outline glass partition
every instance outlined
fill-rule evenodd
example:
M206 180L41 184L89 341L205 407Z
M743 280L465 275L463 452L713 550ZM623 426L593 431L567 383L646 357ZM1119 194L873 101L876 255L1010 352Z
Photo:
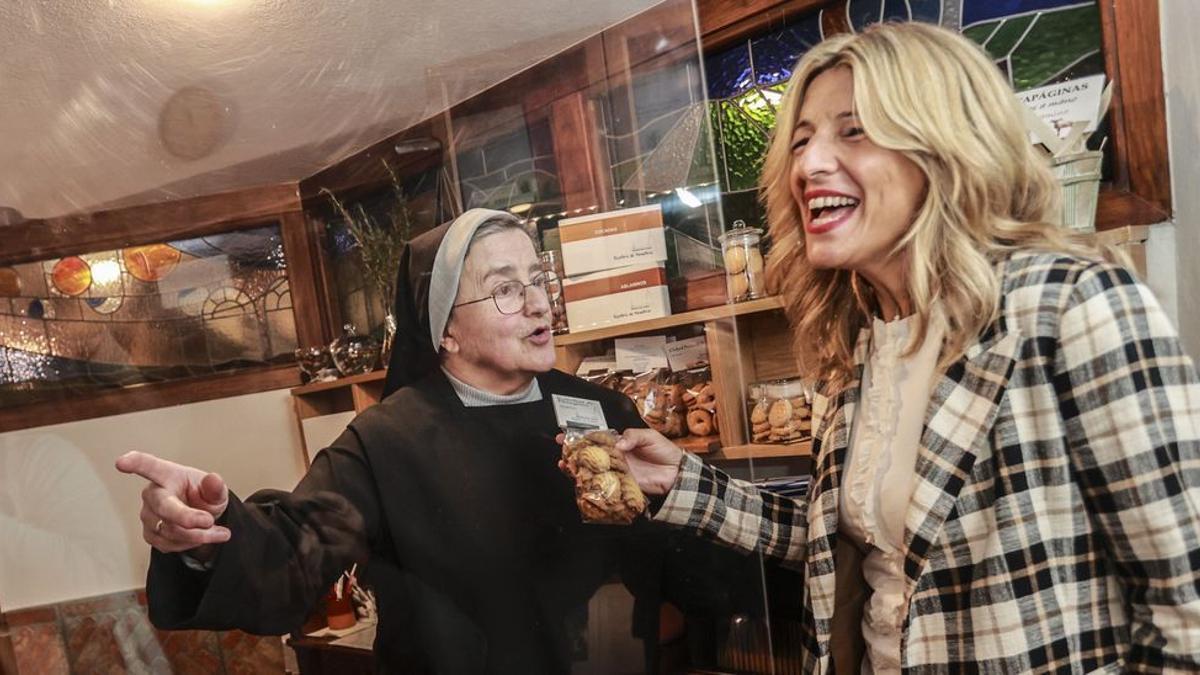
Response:
M793 376L776 301L760 286L763 247L742 274L748 304L733 305L721 239L727 162L718 169L695 7L691 1L584 3L565 13L553 2L276 6L251 0L0 10L25 35L2 63L26 88L6 84L0 229L16 244L0 252L0 661L18 672L359 672L378 664L415 672L448 659L479 658L498 673L537 668L585 673L763 670L797 653L798 580L762 559L639 519L634 526L585 525L571 482L559 472L558 420L550 413L554 385L606 401L613 427L655 425L680 445L744 479L803 475L808 446L800 435L756 446L748 421L746 386L752 378ZM473 207L513 213L546 253L573 323L555 337L555 366L577 378L568 386L546 380L545 402L493 420L384 402L382 359L355 371L293 363L337 338L344 323L380 342L389 340L398 246ZM110 467L126 450L220 474L237 504L216 512L233 539L215 549L189 547L185 557L161 539L173 535L142 489L175 468L121 474ZM646 261L579 234L590 223L626 218L655 234ZM631 269L654 292L628 309L599 309L613 291L577 299L578 288ZM440 418L428 439L451 454L421 469L388 468L408 447L407 428ZM649 337L661 350L634 371L625 364L627 339ZM347 464L359 452L369 466L364 484L346 484ZM364 522L339 524L327 500L346 500ZM342 536L367 545L367 553L328 558ZM172 499L199 505L202 472ZM398 426L376 439L367 420L393 414ZM778 481L774 489L803 490L802 479ZM248 606L211 609L229 594Z
M595 402L607 427L653 427L679 448L756 490L799 503L808 491L813 457L814 383L793 354L794 333L763 269L772 252L758 185L778 109L796 60L824 37L891 20L926 21L955 29L982 45L1018 91L1105 72L1101 4L1077 0L843 0L736 3L672 0L284 3L257 0L135 0L123 3L9 3L0 13L13 38L0 63L0 418L0 672L369 672L379 665L399 672L800 673L804 634L803 579L791 563L717 543L686 526L668 527L638 514L630 526L584 522L663 509L662 496L630 490L628 460L592 437L585 463L554 439L571 421L559 397ZM425 344L429 327L395 315L395 282L404 244L476 207L507 213L534 242L537 270L515 274L525 306L547 301L523 328L548 363L512 366L503 323L482 324L473 342ZM216 548L168 545L176 502L198 508L189 517L230 531ZM388 391L388 348L416 331L423 378ZM451 318L469 303L503 315L499 290L460 285ZM522 388L471 377L507 366ZM146 466L119 457L132 449L164 459ZM482 368L454 369L460 347Z

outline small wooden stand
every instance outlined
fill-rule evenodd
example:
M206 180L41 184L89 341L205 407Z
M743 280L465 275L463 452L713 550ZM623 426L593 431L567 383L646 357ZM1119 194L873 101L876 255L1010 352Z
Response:
M329 382L312 383L291 389L291 393L301 440L306 469L310 464L312 453L321 448L308 448L305 439L303 420L324 415L346 412L360 413L381 400L386 374L386 370L378 370L364 374L345 377Z

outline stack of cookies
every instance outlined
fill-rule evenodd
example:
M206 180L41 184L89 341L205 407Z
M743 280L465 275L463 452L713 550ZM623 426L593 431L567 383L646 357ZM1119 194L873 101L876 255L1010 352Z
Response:
M812 433L811 411L804 395L788 397L773 397L768 394L760 399L755 405L750 415L752 441L756 443L789 443L810 437Z
M747 227L744 221L738 220L733 223L733 228L719 236L726 275L728 298L731 303L765 296L765 263L761 250L762 229Z
M704 381L688 389L682 399L688 410L686 420L689 433L694 436L703 437L719 433L718 419L716 413L716 391L712 381Z
M734 246L727 249L724 254L724 262L726 270L728 295L731 300L736 302L745 299L761 296L765 294L764 274L764 259L757 247L751 248L746 248L739 246Z

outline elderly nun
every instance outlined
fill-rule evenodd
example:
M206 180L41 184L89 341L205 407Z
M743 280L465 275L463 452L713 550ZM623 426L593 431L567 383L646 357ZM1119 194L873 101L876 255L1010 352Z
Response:
M400 324L383 401L360 414L333 444L316 455L306 475L292 492L264 490L239 500L217 475L133 451L117 460L117 468L150 481L143 495L143 536L153 549L147 584L151 622L164 629L240 629L265 635L295 631L342 571L360 561L378 596L379 622L375 649L380 670L467 673L548 673L569 671L589 600L600 586L619 573L637 598L632 633L656 638L665 533L645 520L629 527L582 525L570 483L558 472L554 396L578 398L601 412L610 427L644 427L629 399L555 370L549 303L540 279L538 254L529 233L510 214L476 209L413 240L402 255L396 316Z

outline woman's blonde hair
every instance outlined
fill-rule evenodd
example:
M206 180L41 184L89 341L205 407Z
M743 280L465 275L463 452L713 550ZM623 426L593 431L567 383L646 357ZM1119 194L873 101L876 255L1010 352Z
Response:
M762 187L773 248L767 271L769 284L783 296L803 371L835 385L846 383L853 375L853 352L859 332L879 308L870 286L850 270L813 268L807 261L800 210L790 192L791 136L806 90L817 75L843 65L852 71L855 111L867 138L880 147L898 151L921 168L928 190L908 232L894 245L893 254L905 253L907 294L918 317L910 350L921 344L928 329L932 306L938 301L947 325L941 366L948 366L996 318L1001 291L995 264L1015 248L1034 248L1088 254L1092 251L1054 224L1061 192L1045 158L1029 143L1018 101L1000 72L979 47L952 31L921 23L891 23L872 26L862 33L832 37L816 45L799 61L784 97L762 175Z

